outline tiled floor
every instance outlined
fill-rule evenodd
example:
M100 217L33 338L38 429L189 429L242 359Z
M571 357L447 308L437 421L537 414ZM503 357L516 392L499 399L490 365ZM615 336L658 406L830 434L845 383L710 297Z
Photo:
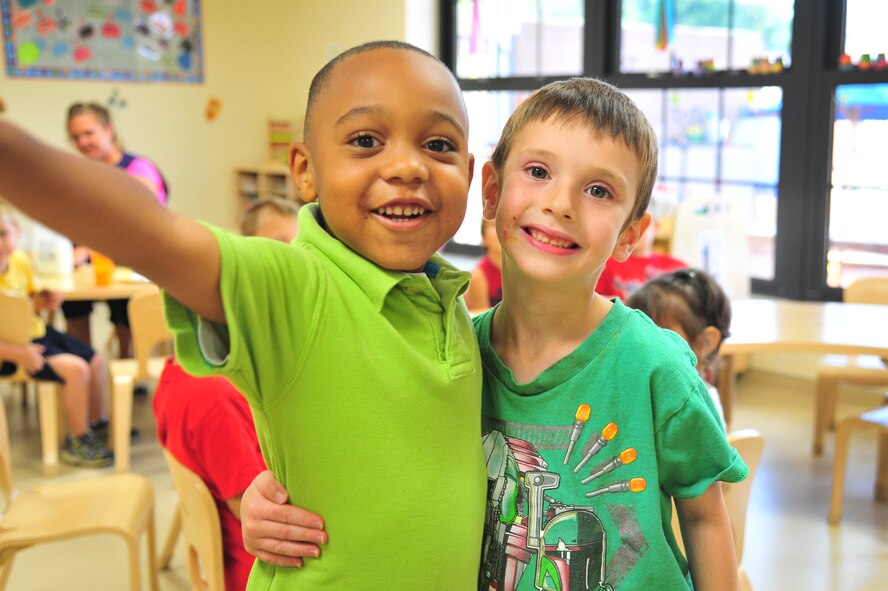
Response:
M753 489L747 527L744 562L756 591L825 590L862 591L888 588L888 505L878 505L872 499L876 441L872 436L860 436L853 439L843 519L838 527L827 526L826 516L831 478L832 441L821 459L810 456L813 385L807 381L779 377L762 373L747 373L740 380L733 428L756 428L766 436L765 455ZM122 590L127 588L127 565L124 544L113 536L103 535L33 548L17 556L7 589L11 591L32 591L70 589ZM14 450L13 469L19 488L26 489L45 482L60 482L106 474L111 470L85 470L64 467L59 475L48 480L41 475L36 407L21 408L15 392L4 392ZM175 504L175 495L153 432L154 427L149 397L135 400L134 424L142 430L142 437L133 447L132 469L148 477L156 490L158 542L162 544ZM189 589L185 556L180 543L170 569L160 574L160 588L172 591ZM839 414L853 413L878 404L881 398L876 392L846 391L842 393Z

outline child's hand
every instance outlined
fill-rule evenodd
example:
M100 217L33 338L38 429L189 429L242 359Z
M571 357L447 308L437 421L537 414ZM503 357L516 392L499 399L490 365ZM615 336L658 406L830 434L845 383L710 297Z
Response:
M297 507L287 504L287 492L270 471L264 471L257 476L244 493L241 502L241 521L244 546L248 553L265 562L279 566L301 567L303 563L302 557L318 557L320 553L319 545L327 543L327 533L323 530L324 524L320 516Z
M38 372L45 366L45 359L43 353L45 348L43 345L33 344L29 344L26 349L26 352L21 362L24 368L31 374Z
M35 299L35 307L36 311L47 310L54 311L59 309L63 299L62 293L59 291L52 291L47 289L43 289L37 293Z

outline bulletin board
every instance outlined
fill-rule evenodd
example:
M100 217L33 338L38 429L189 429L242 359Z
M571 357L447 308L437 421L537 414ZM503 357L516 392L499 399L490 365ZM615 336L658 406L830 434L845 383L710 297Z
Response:
M199 0L0 0L7 76L20 77L200 83L204 78Z

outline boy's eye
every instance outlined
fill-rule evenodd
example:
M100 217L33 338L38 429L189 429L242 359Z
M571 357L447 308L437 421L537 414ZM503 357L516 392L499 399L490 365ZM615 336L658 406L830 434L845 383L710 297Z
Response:
M529 167L529 174L534 178L540 179L544 179L548 177L548 173L544 168L536 166Z
M372 136L368 135L362 135L352 138L350 141L350 143L358 147L363 148L373 148L377 147L381 144L377 139Z
M587 193L596 198L601 199L609 197L609 191L604 187L600 185L593 185L587 189Z
M451 142L447 140L443 139L435 139L428 142L427 141L426 148L433 152L448 152L455 151L456 149L455 145Z

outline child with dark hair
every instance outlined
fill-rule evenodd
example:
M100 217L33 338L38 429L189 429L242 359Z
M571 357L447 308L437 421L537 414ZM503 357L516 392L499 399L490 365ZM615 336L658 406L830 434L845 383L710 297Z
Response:
M468 309L474 311L484 311L499 303L502 299L501 251L493 220L483 219L481 227L482 243L486 252L473 271L469 285L464 297Z
M715 364L720 345L729 335L731 319L731 307L729 299L714 278L704 271L696 269L682 269L660 275L652 279L631 295L627 301L627 306L642 311L660 327L673 330L686 340L697 358L697 370L703 378L724 423L724 414L719 395L714 385Z

